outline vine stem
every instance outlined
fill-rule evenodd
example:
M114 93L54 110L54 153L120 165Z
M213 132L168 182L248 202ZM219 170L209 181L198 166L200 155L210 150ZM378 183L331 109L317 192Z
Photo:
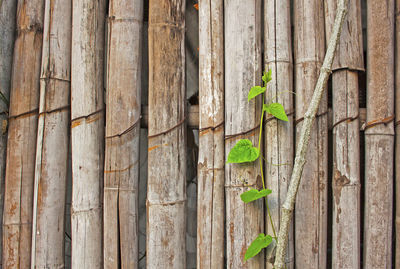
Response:
M259 139L258 143L258 147L259 153L260 151L261 144L262 132L263 123L264 109L263 108L265 103L264 100L264 92L262 95L262 111L260 125ZM271 225L273 233L275 238L277 238L275 227L273 222L272 217L270 213L267 197L265 197L265 201L267 212ZM262 181L263 189L266 190L265 183L263 172L262 156L261 153L260 154L259 160L260 164L260 169Z
M347 12L348 0L338 0L336 17L333 27L332 33L324 60L312 98L308 108L304 116L304 121L301 130L296 153L295 161L289 186L285 202L282 207L282 210L280 226L277 243L277 248L274 266L275 269L283 269L285 264L284 259L286 255L286 251L288 239L288 233L299 185L306 160L306 154L310 140L312 124L316 116L323 92L331 72L332 64L338 42L339 42L342 26Z

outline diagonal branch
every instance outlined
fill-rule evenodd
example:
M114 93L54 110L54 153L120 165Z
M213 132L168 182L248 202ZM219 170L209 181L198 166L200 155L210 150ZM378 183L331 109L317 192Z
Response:
M337 11L332 33L325 57L315 89L309 106L304 117L304 122L301 130L299 142L298 143L294 166L288 191L287 196L282 208L282 214L280 228L278 236L278 240L276 256L274 266L275 269L280 269L284 268L284 258L286 254L286 250L288 239L288 233L296 198L297 193L301 178L302 173L306 160L306 155L309 144L311 133L311 128L317 112L323 92L331 72L332 64L337 45L339 41L343 22L347 13L348 0L338 0Z

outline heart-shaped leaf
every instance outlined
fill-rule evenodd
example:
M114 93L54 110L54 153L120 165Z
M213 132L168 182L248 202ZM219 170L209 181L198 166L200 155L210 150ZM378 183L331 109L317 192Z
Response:
M256 160L259 156L260 152L259 152L258 148L253 147L252 143L250 140L246 139L240 139L236 144L231 150L228 155L227 162L228 163L239 163L252 162Z
M264 104L263 109L268 113L283 121L288 121L288 118L285 112L284 108L281 104L277 103L272 103L268 105L266 104Z
M267 247L272 241L272 237L269 235L265 235L264 233L260 233L257 237L250 245L246 251L245 255L244 256L244 261L246 261L251 258L258 254L262 249Z
M260 94L265 92L267 88L259 86L255 86L253 87L252 87L248 95L248 101L249 101Z
M272 193L272 190L268 189L263 189L259 191L255 189L251 189L251 190L245 192L240 195L242 201L246 203L248 203L256 200L266 196Z
M271 69L269 70L267 71L269 72L265 72L264 70L263 74L262 79L265 83L265 84L272 80L272 73Z

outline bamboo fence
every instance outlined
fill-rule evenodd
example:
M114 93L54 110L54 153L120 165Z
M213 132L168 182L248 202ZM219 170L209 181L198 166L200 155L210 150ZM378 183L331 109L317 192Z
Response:
M148 268L272 268L273 258L264 252L245 262L246 249L259 233L273 234L264 200L244 204L239 195L250 188L262 188L260 167L272 192L267 198L274 227L279 229L283 203L289 186L299 134L321 67L337 9L337 0L198 0L149 0L98 1L90 0L0 0L0 166L1 268L67 268L70 255L72 268L144 268L142 258ZM322 99L313 128L291 227L285 263L287 268L400 268L400 176L399 171L400 63L400 0L376 1L351 1L334 60L330 83ZM265 133L259 138L261 100L257 98L249 102L246 95L252 86L260 85L264 69L272 69L272 78L267 87L265 102L280 102L285 108L289 122L280 121L267 114L263 123ZM260 140L263 164L226 164L227 155L238 140L248 138L255 147ZM71 225L72 253L65 246L69 221ZM72 188L71 218L66 212L69 188ZM147 214L140 214L139 197L146 199ZM192 264L191 253L196 253L197 265ZM141 143L143 139L149 142L144 153ZM365 108L361 98L367 95Z

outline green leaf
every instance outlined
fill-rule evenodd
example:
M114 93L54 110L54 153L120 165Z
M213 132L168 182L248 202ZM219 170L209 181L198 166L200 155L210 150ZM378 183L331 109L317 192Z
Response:
M284 108L281 104L277 103L272 103L268 105L266 104L265 103L263 109L268 113L283 121L288 121L288 118L285 112Z
M252 87L248 95L248 101L249 101L260 94L265 92L267 88L259 86L255 86L253 87Z
M269 235L265 235L264 233L260 233L256 239L251 243L246 252L244 256L244 261L246 261L251 258L258 254L262 249L267 247L272 241L272 237Z
M240 139L236 144L231 150L228 155L227 163L237 163L252 162L256 160L259 156L260 152L259 152L258 148L253 147L252 143L250 140L246 139Z
M265 83L265 84L272 80L272 73L271 69L269 70L267 71L269 72L265 72L264 70L263 74L262 79Z
M266 196L272 193L272 190L268 189L263 189L259 191L255 189L251 189L251 190L245 192L240 195L242 201L246 203L248 203L256 200Z

